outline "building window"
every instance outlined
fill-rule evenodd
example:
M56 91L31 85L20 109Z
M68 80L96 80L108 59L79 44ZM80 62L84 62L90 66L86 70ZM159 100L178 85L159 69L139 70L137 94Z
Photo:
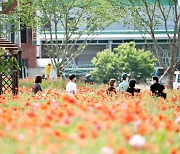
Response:
M113 43L122 43L122 40L113 40Z
M21 43L27 43L27 29L25 28L21 30Z
M166 43L167 45L168 41L169 40L163 39L157 40L158 43Z
M13 31L11 34L11 42L14 43L15 43L15 33Z
M180 82L180 75L179 73L177 82Z
M144 45L145 41L143 40L135 40L135 43L143 43Z
M85 40L79 40L75 43L80 43L80 44L85 42L83 41Z
M124 43L134 42L134 40L130 40L132 39L128 40L124 40Z
M97 43L97 40L87 40L87 43Z
M98 43L108 43L108 40L98 40Z

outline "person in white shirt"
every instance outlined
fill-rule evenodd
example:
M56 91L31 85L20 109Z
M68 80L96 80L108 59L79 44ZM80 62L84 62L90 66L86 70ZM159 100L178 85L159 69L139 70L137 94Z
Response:
M127 73L123 73L122 77L123 81L119 84L118 91L121 92L126 93L129 86L128 79L128 74Z
M73 74L69 76L69 80L71 80L67 83L66 88L66 93L71 96L75 96L73 95L75 94L77 90L76 89L76 83L75 85L76 76Z

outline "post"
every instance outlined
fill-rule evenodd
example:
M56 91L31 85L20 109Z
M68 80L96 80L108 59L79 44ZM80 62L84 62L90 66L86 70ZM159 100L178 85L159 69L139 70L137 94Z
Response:
M12 93L15 95L19 94L18 93L18 71L14 66L12 69L13 72L12 77ZM17 60L17 56L19 55L14 55L14 56Z
M20 19L18 19L18 47L19 49L17 50L22 51L21 38L21 26ZM18 60L19 65L21 69L19 72L20 77L21 79L23 75L22 74L22 59L21 54L22 53L18 54L17 60ZM17 1L17 5L19 6L20 5L19 1Z
M112 51L112 40L109 40L108 43L108 48L111 53Z
M0 74L0 96L2 93L2 74Z
M2 30L1 27L2 29L1 24L1 12L0 14L0 39L1 37ZM0 3L0 7L2 8L2 3ZM1 9L0 12L2 11Z

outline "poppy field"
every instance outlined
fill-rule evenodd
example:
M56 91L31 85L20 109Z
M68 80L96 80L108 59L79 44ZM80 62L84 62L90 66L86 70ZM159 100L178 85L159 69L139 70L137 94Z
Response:
M153 97L148 90L142 90L142 92L132 97L127 94L118 94L111 97L106 94L107 85L86 85L82 83L77 83L77 88L78 92L74 98L67 96L65 92L65 81L43 81L42 86L43 92L35 96L32 92L33 79L25 79L20 81L19 94L15 97L9 92L0 96L0 153L5 154L130 154L154 154L176 154L180 153L180 91L176 90L168 90L168 95L167 99Z

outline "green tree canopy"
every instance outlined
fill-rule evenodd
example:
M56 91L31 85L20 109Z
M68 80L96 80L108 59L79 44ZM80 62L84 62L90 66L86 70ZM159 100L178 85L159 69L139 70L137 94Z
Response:
M92 62L95 66L95 68L92 73L92 78L96 80L97 82L101 82L106 83L108 82L110 78L114 78L117 79L117 78L120 74L121 68L118 57L112 51L112 53L108 50L107 49L105 50L96 54L98 55L92 59Z
M92 73L92 77L99 82L105 81L106 83L110 78L114 78L119 79L122 73L125 72L130 74L131 78L134 78L138 80L145 80L151 76L151 75L154 71L154 64L157 60L155 59L150 51L145 51L144 49L140 50L141 49L137 50L134 42L129 42L131 43L126 43L116 48L114 48L112 53L107 50L98 53L96 57L94 58L93 58L92 62L95 66L95 68L93 72Z

